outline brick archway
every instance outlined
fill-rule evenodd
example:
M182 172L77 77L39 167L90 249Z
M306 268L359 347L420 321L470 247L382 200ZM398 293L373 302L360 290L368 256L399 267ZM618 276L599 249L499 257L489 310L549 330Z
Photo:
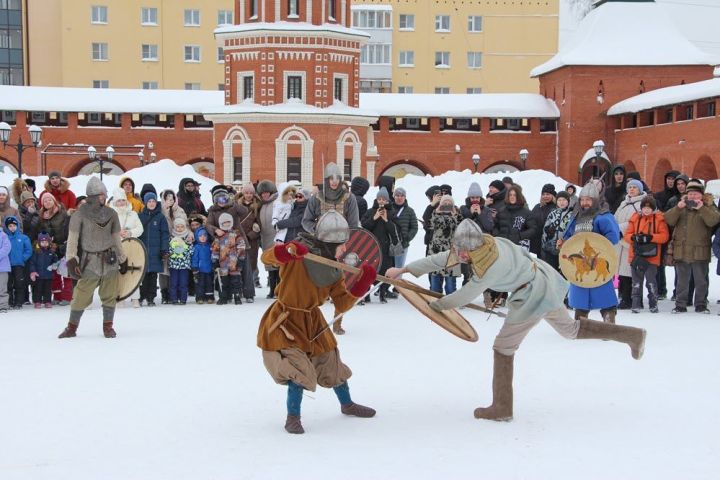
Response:
M514 161L510 160L503 160L491 164L486 167L481 171L484 173L511 172L522 171L522 166Z
M4 157L0 156L0 173L6 173L11 172L9 173L17 174L17 167L8 159Z
M698 178L702 180L708 182L706 181L717 179L718 177L717 169L712 158L708 155L701 155L696 162L694 167L692 171L692 178Z
M628 174L630 172L634 172L638 171L637 168L632 160L629 160L624 163L625 169L625 170Z
M404 159L388 164L376 177L375 181L376 185L380 176L385 175L389 172L391 176L395 176L396 178L400 178L406 174L417 174L418 169L422 175L433 174L422 162L409 159ZM399 176L397 175L398 171L403 169L406 165L408 168L408 172Z
M651 186L653 192L662 192L665 188L665 175L668 171L672 170L672 166L670 162L667 158L661 158L657 163L654 169Z
M85 157L74 164L68 171L68 176L87 175L93 173L100 173L100 163L96 160L92 160L88 157ZM126 170L122 165L114 161L103 161L103 175L116 175L124 173Z

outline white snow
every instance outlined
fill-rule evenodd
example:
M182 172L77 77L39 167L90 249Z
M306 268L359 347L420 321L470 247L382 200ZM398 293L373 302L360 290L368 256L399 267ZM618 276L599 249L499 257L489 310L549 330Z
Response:
M608 111L608 115L619 115L627 113L636 113L640 111L647 110L663 106L673 105L703 99L707 99L720 96L720 78L714 78L712 79L680 85L662 88L631 97L615 104Z
M292 98L283 103L266 106L259 105L251 101L247 100L239 104L218 106L211 108L207 108L202 112L212 119L212 115L243 114L278 115L324 115L366 117L376 118L378 113L369 110L350 107L341 102L336 100L333 104L325 108L321 108L305 103L301 100Z
M620 313L617 322L648 329L645 358L634 361L627 347L613 342L564 340L544 322L531 332L515 357L514 420L504 424L473 419L473 409L491 403L492 344L501 320L466 309L461 311L480 334L477 344L462 341L429 322L401 299L354 308L345 317L346 336L338 337L342 358L353 370L350 386L354 401L376 407L378 414L373 420L342 417L332 390L321 389L304 397L302 415L307 434L293 437L284 432L286 390L268 377L255 343L258 321L270 303L261 288L255 304L238 306L196 305L117 310L118 339L102 339L100 312L96 305L84 315L77 339L58 340L56 336L67 322L68 308L13 312L0 316L0 411L4 412L0 440L0 477L4 480L74 480L315 478L370 479L504 478L559 479L651 478L656 479L713 479L720 465L714 446L720 421L714 413L720 388L716 339L720 334L720 323L715 315L670 316L671 302L662 302L660 315ZM486 175L464 172L448 172L440 177L406 177L396 183L408 189L410 203L420 214L426 203L422 192L431 184L450 183L459 202L474 178L486 193L488 183L504 174ZM510 174L533 202L545 182L564 188L565 181L544 171ZM165 163L136 170L136 183L159 180L154 174L170 174L170 168ZM410 259L422 255L422 233L413 242ZM710 301L714 311L718 281L711 273ZM332 306L325 306L326 318L332 315Z
M368 39L371 35L363 31L350 28L337 24L324 23L321 25L317 25L305 22L294 22L280 21L278 22L249 22L244 24L220 26L214 30L216 37L221 38L237 33L266 31L271 32L275 31L280 32L311 32L315 33L328 32L352 36L367 37Z
M702 51L686 38L663 7L653 2L607 2L590 12L578 25L571 37L563 43L558 53L551 59L530 71L532 78L565 66L576 65L640 66L645 65L714 65L720 61L718 57Z

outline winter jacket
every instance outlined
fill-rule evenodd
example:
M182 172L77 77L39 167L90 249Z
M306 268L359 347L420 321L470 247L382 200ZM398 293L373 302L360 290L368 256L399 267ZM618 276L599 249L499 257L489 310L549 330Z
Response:
M680 172L673 170L667 172L664 176L663 181L663 190L654 194L655 199L657 204L657 209L662 212L668 211L670 207L668 205L670 199L678 194L678 192L674 185L669 189L666 182L669 177L676 178L680 175Z
M632 215L624 234L624 241L631 246L628 257L628 262L632 264L635 253L635 248L632 236L636 234L647 234L652 235L651 243L657 244L657 254L652 257L644 257L647 262L656 266L660 266L662 245L669 241L670 236L668 227L661 212L656 211L652 214L647 216L639 212Z
M272 217L271 222L276 231L274 238L274 242L285 242L286 240L287 228L277 227L277 223L281 220L288 219L292 211L294 200L295 199L289 195L297 188L286 182L280 184L278 197L273 203Z
M460 207L460 213L464 219L472 219L481 229L485 233L491 234L494 228L494 220L491 214L490 208L484 206L480 206L480 213L475 213L471 211L472 204L469 197L466 197L464 205Z
M187 215L183 209L178 206L177 201L170 207L163 199L161 202L161 207L164 215L169 225L173 225L175 219L179 218L187 220Z
M302 221L308 201L303 201L299 202L295 201L292 207L292 210L289 217L276 223L276 228L281 229L288 229L285 238L287 242L296 239L299 233L303 232L302 225Z
M133 193L129 195L126 192L126 199L130 204L133 211L137 213L140 213L144 207L142 197L135 193L134 194L136 187L134 181L129 177L121 177L119 184L119 187L122 188L122 184L127 180L131 181L133 188L132 187Z
M508 239L517 245L521 245L529 249L530 245L530 240L536 233L538 229L529 209L523 205L513 204L515 205L506 204L505 207L496 214L494 231L493 235Z
M367 202L364 197L369 189L370 185L367 179L358 176L352 179L350 189L351 192L355 197L358 208L358 214L360 219L362 219L367 211L368 207Z
M68 180L62 177L60 184L57 189L51 186L49 178L44 185L45 190L49 192L68 210L76 208L76 196L70 189L70 184Z
M338 188L334 190L330 189L326 178L324 188L315 196L311 197L308 201L303 220L303 228L310 233L315 233L315 226L320 216L329 210L333 209L341 213L348 223L350 228L355 228L359 226L359 217L357 203L354 195L349 190L345 184L341 183Z
M508 192L504 189L499 191L494 194L487 194L486 198L492 199L492 203L488 206L486 201L486 206L491 209L496 211L496 215L506 207L505 201L506 193Z
M13 233L11 232L5 226L5 232L11 244L11 250L9 256L11 267L20 266L24 266L32 256L32 247L29 239L25 234L21 232L19 228Z
M143 228L143 232L139 238L145 246L148 254L148 272L164 272L163 258L163 254L167 253L169 248L169 228L166 220L159 205L153 210L149 210L146 206L139 215Z
M52 279L55 270L51 268L58 260L57 255L49 248L36 248L29 262L29 271L38 274L38 278L44 280Z
M647 194L643 192L639 195L634 197L627 195L618 207L614 214L616 220L620 229L621 239L615 246L619 264L619 269L618 274L622 276L632 277L632 270L629 261L629 256L631 243L627 242L622 237L628 228L629 222L633 215L641 211L641 203L646 198Z
M213 271L211 245L210 238L211 238L207 231L202 226L195 231L195 242L191 262L191 267L193 271L198 271L201 273L210 273ZM206 235L207 239L205 243L200 243L200 237L202 234Z
M11 271L10 259L11 243L4 231L0 228L0 273L6 273Z
M689 181L689 177L681 174L676 177L674 182L673 187L676 192L674 196L670 197L667 201L664 212L666 212L675 207L679 201L686 193L680 193L677 186L678 181L681 180L685 182L686 185Z
M556 208L548 216L544 225L542 234L541 247L542 251L552 255L559 255L559 250L557 247L557 241L562 238L565 231L573 215L573 211L569 206L564 209Z
M714 228L720 221L720 212L715 205L711 194L704 194L703 199L703 205L699 210L675 207L665 213L665 220L669 226L673 227L672 238L673 257L675 261L690 262L709 262L711 258L711 238Z
M272 217L273 203L279 194L276 192L271 195L267 201L261 201L261 205L259 210L257 219L261 229L261 239L260 244L262 249L264 250L273 248L274 244L275 229L272 225Z
M402 244L403 248L407 249L410 243L414 238L418 231L418 224L417 217L414 211L408 204L406 199L402 205L397 205L396 203L392 203L392 213L400 230Z
M40 209L40 218L37 232L46 232L51 235L53 244L56 248L56 252L60 258L64 257L65 253L69 230L70 217L61 205L59 209L51 218L47 219L43 218L44 209Z
M374 217L378 210L379 206L376 200L371 208L368 209L361 222L362 227L370 232L378 241L382 255L382 263L377 273L383 274L389 268L393 266L393 258L390 254L389 250L391 244L396 244L401 241L401 235L395 212L391 203L386 205L388 221L386 221L381 218L375 219Z
M121 230L129 230L132 238L139 238L143 232L143 225L139 218L138 214L132 209L130 202L128 202L124 208L117 208L114 204L110 207L117 212Z
M203 216L207 216L207 211L201 199L200 193L196 186L195 192L187 192L185 189L185 185L189 182L194 182L193 178L183 178L180 182L177 194L177 202L180 208L184 210L188 217L194 214L202 214Z
M182 236L173 236L169 243L169 255L168 264L170 269L181 270L190 269L191 267L193 251L194 247L192 243L188 241Z
M30 212L25 206L20 205L18 208L18 212L20 217L23 232L30 238L31 242L34 242L37 237L40 220L38 208L34 212Z
M614 214L626 195L627 177L625 167L622 165L617 165L612 170L612 172L609 186L606 187L604 194L605 199L607 202L610 212ZM621 170L624 175L623 181L620 185L616 185L614 179L614 173Z
M233 229L227 232L221 237L214 238L211 249L213 262L218 263L221 276L230 275L241 275L246 253L246 245L245 238L240 230Z
M540 257L542 242L543 228L550 213L557 209L557 205L553 202L549 203L545 204L538 203L531 211L531 216L536 229L533 235L530 239L530 251Z
M433 234L431 242L428 249L431 254L439 253L450 250L451 244L456 228L463 219L458 210L447 213L440 212L436 209L431 218L431 226L433 230ZM459 266L454 267L435 272L436 274L445 275L459 276L461 272Z
M720 232L716 232L712 244L712 251L718 260L716 268L716 274L720 276Z
M244 237L245 234L241 224L243 219L248 215L248 209L239 203L230 201L225 206L213 205L208 209L208 216L205 223L205 227L211 236L215 237L215 232L220 228L219 221L220 214L227 213L233 217L233 229L237 229Z

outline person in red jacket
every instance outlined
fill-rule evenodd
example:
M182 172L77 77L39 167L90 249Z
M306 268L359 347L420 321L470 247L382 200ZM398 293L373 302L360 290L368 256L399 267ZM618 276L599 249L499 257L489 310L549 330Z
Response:
M65 210L76 209L76 196L70 189L70 184L68 180L61 177L60 173L56 171L53 171L49 173L48 179L45 183L45 190L51 193L65 208Z
M632 268L632 313L639 313L641 309L643 286L643 279L647 286L650 312L658 314L658 288L656 276L658 267L660 266L662 245L666 244L669 240L669 230L664 218L663 213L656 210L656 200L650 196L641 201L641 210L633 214L629 221L627 229L624 235L624 240L631 245L628 258Z

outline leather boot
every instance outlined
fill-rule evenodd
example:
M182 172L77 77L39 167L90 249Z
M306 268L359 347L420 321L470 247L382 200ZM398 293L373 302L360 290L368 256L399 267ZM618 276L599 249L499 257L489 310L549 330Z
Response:
M601 310L601 314L604 322L612 324L615 324L616 317L616 313L617 313L616 309L609 309L605 310Z
M589 311L587 310L575 309L575 317L574 315L575 320L587 319L589 314Z
M333 332L338 335L343 335L347 332L343 329L341 325L342 319L340 319L333 323Z
M57 337L61 339L64 338L71 338L76 336L77 329L79 325L80 320L83 314L83 310L71 310L70 315L69 321L67 326L64 331Z
M513 414L513 391L512 387L514 355L506 356L494 351L493 397L492 404L488 407L475 409L474 414L475 418L499 421L508 421L512 420Z
M627 344L631 349L632 358L639 360L643 356L646 336L646 330L638 328L597 321L582 319L576 339L598 339L611 340Z
M341 405L341 412L346 415L359 417L362 418L370 418L375 416L376 412L374 409L361 405L354 403L349 404Z
M116 338L116 333L113 328L113 324L115 309L114 307L104 306L102 307L103 313L103 331L105 338Z
M305 432L301 422L301 417L293 415L287 415L286 423L285 425L285 429L288 433L295 434L304 434Z

